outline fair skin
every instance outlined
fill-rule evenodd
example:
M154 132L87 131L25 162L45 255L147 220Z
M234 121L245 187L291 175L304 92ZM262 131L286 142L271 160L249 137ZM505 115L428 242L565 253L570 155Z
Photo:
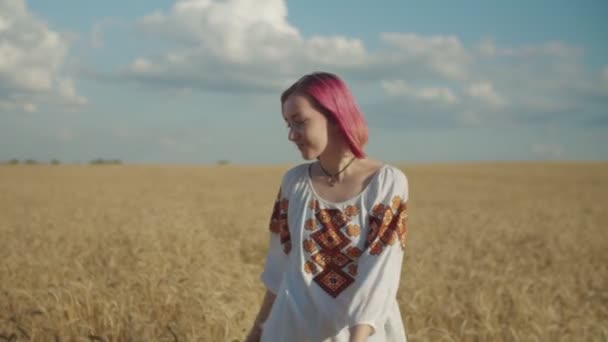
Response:
M313 164L311 171L312 175L313 185L317 194L327 200L333 202L341 202L355 196L361 192L370 181L372 176L382 164L378 161L368 158L357 159L343 172L338 177L338 182L332 187L328 185L326 175L318 164L322 163L324 169L333 174L339 172L350 162L354 155L350 150L337 125L333 123L315 108L305 96L294 94L287 99L283 106L283 118L289 128L288 139L297 146L303 158L307 160L313 160L319 157L319 162Z
M318 164L321 163L325 169L332 174L336 174L346 166L354 156L340 131L338 126L315 108L306 96L297 94L290 95L283 105L282 114L289 130L288 139L296 145L305 161L319 159L311 168L311 178L316 194L331 202L342 202L355 196L364 190L374 174L382 165L379 161L367 158L356 159L337 177L338 181L334 186L330 186L327 181L327 176ZM261 308L257 316L256 321L245 342L252 342L259 341L261 333L258 324L264 321L268 317L274 301L275 295L267 291ZM373 331L371 325L361 324L350 327L350 342L365 342Z
M245 342L257 342L260 340L262 331L260 326L267 318L269 314L275 299L276 295L268 290L266 290L262 305L256 318L254 325L250 330L246 338Z

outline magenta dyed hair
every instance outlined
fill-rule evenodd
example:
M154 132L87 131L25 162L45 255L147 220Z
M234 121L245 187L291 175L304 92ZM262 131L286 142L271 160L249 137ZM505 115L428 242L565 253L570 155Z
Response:
M337 123L351 150L357 158L361 158L365 157L364 146L367 142L368 138L368 128L362 113L359 109L352 94L346 85L337 75L325 72L316 72L305 75L283 92L281 96L282 106L289 96L295 93L307 96L314 106L331 121Z

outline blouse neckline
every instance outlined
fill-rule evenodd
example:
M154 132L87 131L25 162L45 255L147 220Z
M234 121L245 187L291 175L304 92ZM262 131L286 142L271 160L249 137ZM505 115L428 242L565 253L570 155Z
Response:
M306 169L306 174L307 184L314 197L321 202L323 202L330 205L339 207L357 200L366 193L371 186L371 184L377 180L379 173L389 165L384 162L371 176L371 178L367 185L356 195L344 201L339 202L335 202L327 200L319 195L316 191L313 185L311 175L311 168L313 163L309 163Z

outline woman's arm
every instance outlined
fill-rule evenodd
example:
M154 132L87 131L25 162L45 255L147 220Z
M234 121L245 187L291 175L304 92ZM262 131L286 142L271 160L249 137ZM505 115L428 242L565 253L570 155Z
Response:
M373 328L369 325L365 324L360 324L354 326L350 328L350 335L349 342L363 342L367 341L367 339L372 332Z
M267 289L263 301L263 302L254 322L254 324L249 333L246 339L246 342L256 342L260 340L262 330L261 329L261 324L267 319L275 299L276 295Z
M359 326L366 326L366 333L372 336L386 323L391 312L389 308L395 305L399 286L407 231L407 208L408 194L407 179L402 172L395 172L393 176L394 180L388 189L383 189L383 194L374 201L369 214L365 249L357 261L358 265L354 293L349 305L347 324L351 329L352 341L363 333L355 330ZM366 334L363 339L368 339Z

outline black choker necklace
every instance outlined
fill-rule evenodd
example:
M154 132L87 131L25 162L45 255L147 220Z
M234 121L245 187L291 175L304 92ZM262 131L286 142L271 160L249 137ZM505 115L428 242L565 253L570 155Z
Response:
M343 169L333 175L330 173L324 168L319 159L319 165L322 170L328 177L328 185L332 187L333 187L338 180L338 176L348 168L356 158L357 157L353 157Z

